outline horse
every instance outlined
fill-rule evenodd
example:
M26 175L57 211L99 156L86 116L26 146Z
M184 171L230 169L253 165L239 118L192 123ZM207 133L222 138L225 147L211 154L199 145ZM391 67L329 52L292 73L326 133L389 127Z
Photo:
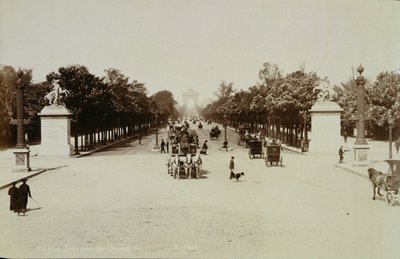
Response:
M390 176L381 172L378 171L373 168L369 168L368 171L368 176L371 181L373 189L373 195L372 199L375 200L375 191L377 187L378 189L377 193L381 198L380 190L383 189L384 191L388 191L388 189L390 182Z
M166 162L167 168L168 175L169 174L172 176L175 169L175 157L171 156L167 158L167 164Z
M199 153L197 153L192 159L192 165L191 169L194 169L196 174L196 175L197 180L200 176L200 172L202 165L202 161L201 157Z
M190 154L189 156L189 160L187 156L175 156L174 167L174 178L180 178L180 170L183 169L185 170L185 175L188 176L189 165L190 161Z

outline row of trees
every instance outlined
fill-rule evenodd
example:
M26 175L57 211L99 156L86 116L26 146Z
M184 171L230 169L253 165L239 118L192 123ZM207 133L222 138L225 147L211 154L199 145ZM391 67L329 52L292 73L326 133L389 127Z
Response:
M44 97L51 89L52 83L56 80L63 89L67 89L71 93L64 100L67 108L73 113L72 124L72 133L75 138L75 147L78 148L78 136L85 136L85 143L80 143L87 148L94 146L99 139L103 142L124 135L129 135L138 131L152 126L156 123L166 122L169 117L177 117L176 103L171 92L167 91L160 91L149 97L145 85L135 80L131 80L117 69L111 68L105 70L105 76L99 77L91 74L85 66L79 65L74 65L66 67L60 67L57 72L51 72L46 77L46 81L38 83L31 83L32 71L24 70L25 98L25 116L31 122L27 128L30 138L40 137L40 119L37 115L46 104ZM9 123L15 112L15 85L17 78L15 69L5 65L0 71L0 111L1 115L0 144L6 145L12 134L12 128Z
M329 79L320 77L315 72L306 72L302 69L288 74L284 76L282 71L276 64L264 63L259 72L258 82L246 90L235 90L232 83L221 82L216 93L217 99L205 107L202 111L202 116L209 120L226 122L237 128L242 124L257 130L262 129L265 135L281 139L291 145L299 145L301 137L307 139L307 133L310 128L310 116L309 111L318 98L318 94L324 87L329 89ZM400 113L400 75L393 72L381 72L374 83L366 82L366 102L368 123L371 134L376 137L386 136L388 124L387 118L391 116L396 119ZM336 101L343 109L342 118L342 129L348 129L347 134L351 135L356 119L356 88L354 80L350 80L338 86L334 86L331 96L332 101Z

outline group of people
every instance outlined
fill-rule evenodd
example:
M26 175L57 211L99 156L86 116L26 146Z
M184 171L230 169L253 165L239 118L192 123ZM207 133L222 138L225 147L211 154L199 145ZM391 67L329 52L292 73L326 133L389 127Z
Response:
M8 191L8 195L10 196L10 211L12 211L16 213L18 213L18 217L22 212L24 216L27 210L28 197L32 198L30 188L28 184L26 184L27 180L28 179L22 179L22 184L18 187L16 186L17 182L13 182L12 185Z

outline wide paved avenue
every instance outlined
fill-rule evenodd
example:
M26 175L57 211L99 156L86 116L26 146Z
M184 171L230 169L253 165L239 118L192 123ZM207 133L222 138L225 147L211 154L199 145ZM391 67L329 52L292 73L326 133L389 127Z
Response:
M31 210L24 216L18 216L8 210L9 200L6 190L0 190L0 257L56 258L65 257L160 257L253 258L400 258L399 238L400 234L400 206L387 206L383 199L373 201L371 183L366 179L335 167L338 157L331 155L305 155L284 151L283 167L266 167L262 159L248 159L247 150L230 142L234 150L227 152L218 150L223 140L223 130L220 140L209 141L209 154L203 157L203 170L201 179L174 179L166 173L166 155L151 150L155 142L155 135L145 136L140 146L136 140L90 156L68 160L68 166L46 172L29 180L33 197L39 203L29 200L28 206ZM231 155L235 155L236 171L243 171L246 175L238 182L229 180L228 164ZM210 126L206 124L203 130L199 132L201 143L207 138ZM166 137L166 132L163 128L158 136L160 140ZM228 138L233 140L235 133L229 129Z

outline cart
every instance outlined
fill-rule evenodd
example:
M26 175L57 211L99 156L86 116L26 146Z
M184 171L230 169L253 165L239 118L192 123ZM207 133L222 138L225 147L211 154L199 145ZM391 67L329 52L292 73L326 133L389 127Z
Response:
M260 157L258 158L263 158L264 156L263 150L262 147L262 142L259 140L251 140L253 141L249 141L249 146L250 148L248 152L250 160L251 159L253 159L257 155Z
M281 146L277 144L270 144L272 145L267 145L265 159L265 163L267 167L272 165L273 163L279 164L282 168L282 161Z
M386 200L387 204L391 205L392 206L397 202L395 201L400 202L400 160L395 160L391 159L389 160L385 160L389 165L389 175L387 179L387 185Z
M218 140L220 136L221 132L218 128L212 128L209 134L209 136L210 140L214 140L214 139Z

